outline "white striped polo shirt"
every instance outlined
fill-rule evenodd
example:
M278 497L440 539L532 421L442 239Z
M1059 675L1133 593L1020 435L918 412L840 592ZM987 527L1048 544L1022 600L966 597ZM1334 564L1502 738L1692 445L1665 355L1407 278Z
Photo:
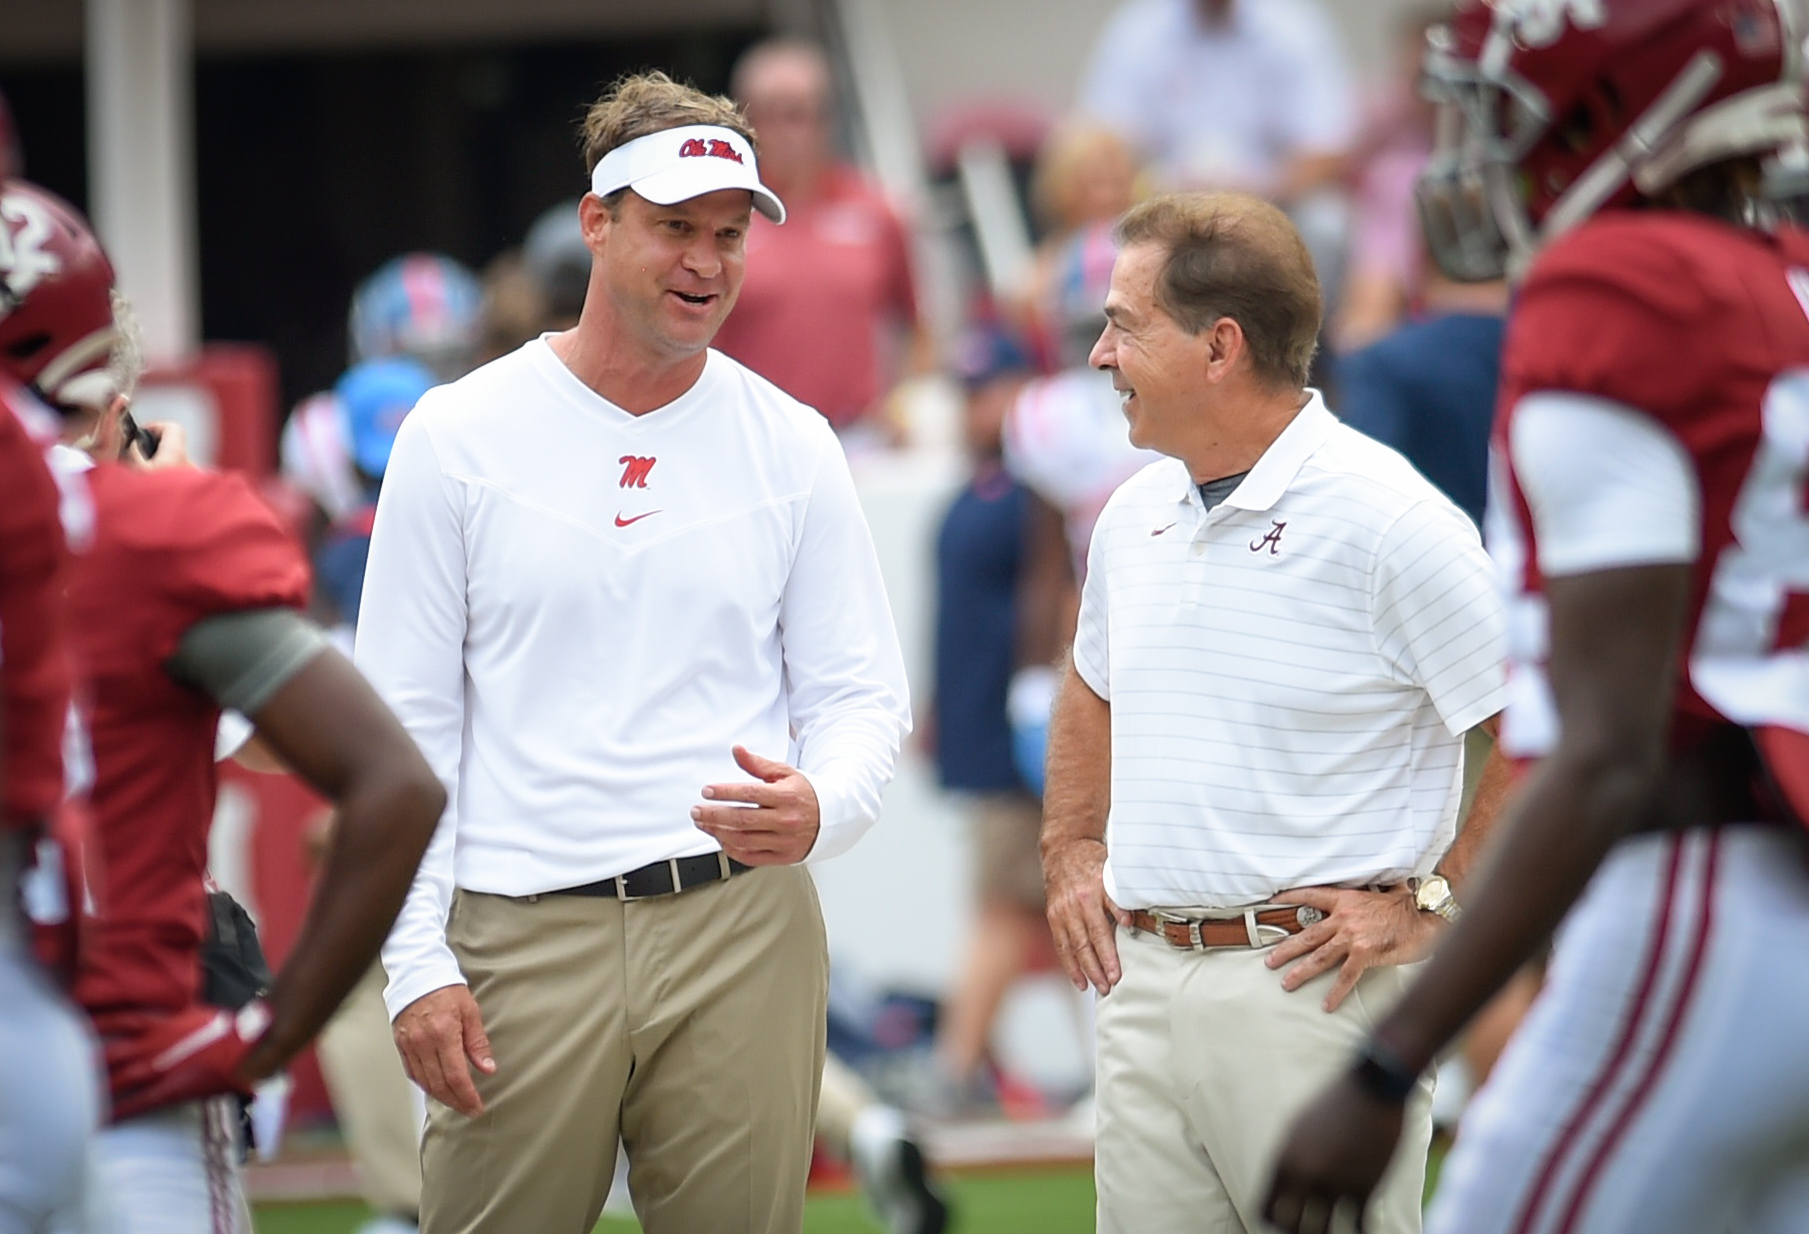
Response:
M1119 906L1228 908L1263 901L1290 887L1391 881L1430 871L1453 837L1461 784L1462 735L1503 706L1504 618L1491 564L1471 521L1397 453L1338 422L1316 393L1227 499L1208 513L1183 462L1167 458L1142 470L1115 493L1094 531L1073 657L1081 678L1111 706L1112 771L1106 886Z

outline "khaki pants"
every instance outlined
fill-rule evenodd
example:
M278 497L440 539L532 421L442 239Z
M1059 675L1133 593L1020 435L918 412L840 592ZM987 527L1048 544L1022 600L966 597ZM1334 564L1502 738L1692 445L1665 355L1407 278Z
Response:
M1116 933L1124 980L1097 1003L1097 1137L1095 1157L1099 1234L1142 1234L1185 1230L1197 1234L1256 1234L1267 1229L1259 1212L1280 1143L1295 1116L1337 1072L1349 1065L1356 1046L1406 986L1413 969L1372 968L1334 1014L1322 1010L1336 968L1289 994L1281 988L1282 972L1265 967L1266 950L1239 948L1194 953L1176 949L1154 936L1121 929ZM1426 1154L1430 1137L1431 1081L1424 1080L1408 1105L1403 1141L1368 1210L1371 1234L1415 1234L1419 1231Z
M516 899L460 891L451 909L447 935L484 1018L498 1070L474 1077L486 1111L474 1121L432 1102L423 1149L423 1234L589 1234L610 1186L618 1137L627 1149L634 1206L647 1234L797 1234L800 1228L826 1031L827 957L823 923L811 875L799 866L758 869L678 895L631 902L565 894Z
M385 975L381 964L373 964L319 1036L317 1053L336 1114L356 1168L366 1203L377 1212L413 1218L419 1209L421 1186L420 1145L423 1118L422 1095L408 1080L395 1046L383 998Z

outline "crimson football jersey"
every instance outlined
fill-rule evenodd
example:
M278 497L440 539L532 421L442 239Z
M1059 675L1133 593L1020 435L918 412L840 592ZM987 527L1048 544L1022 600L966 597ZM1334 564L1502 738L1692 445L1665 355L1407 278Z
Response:
M105 463L89 475L96 519L92 544L71 566L69 593L70 639L85 683L96 778L91 797L94 831L109 892L105 915L85 944L74 993L101 1031L115 1078L152 1019L189 1010L200 995L199 950L207 922L204 882L208 835L217 797L213 741L221 709L211 698L171 677L166 667L188 628L208 617L232 611L306 604L309 581L303 552L242 478L186 468L147 471Z
M1771 235L1688 213L1617 211L1601 214L1555 243L1535 261L1515 303L1505 343L1489 524L1491 548L1515 597L1510 600L1510 700L1503 737L1510 754L1536 758L1553 748L1558 731L1545 676L1546 613L1529 509L1508 462L1510 424L1524 395L1561 390L1613 401L1644 413L1675 437L1690 461L1700 493L1700 546L1671 725L1673 752L1685 751L1725 724L1809 733L1809 381L1809 235L1793 228Z
M31 825L49 818L63 796L62 746L70 694L70 678L62 641L61 585L67 555L58 488L45 459L48 442L32 426L49 414L16 384L0 376L0 720L4 729L4 747L0 757L0 826Z

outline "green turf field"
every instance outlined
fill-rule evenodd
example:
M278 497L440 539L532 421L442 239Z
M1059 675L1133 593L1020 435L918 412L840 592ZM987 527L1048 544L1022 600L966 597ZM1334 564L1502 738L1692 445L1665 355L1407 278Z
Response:
M950 1234L1091 1234L1094 1229L1094 1191L1090 1168L955 1177L948 1181L957 1213ZM261 1206L255 1216L256 1234L351 1234L368 1213L360 1204L295 1204ZM869 1217L858 1196L851 1194L815 1194L807 1203L804 1234L883 1234L883 1228ZM1440 1139L1433 1143L1427 1174L1428 1198L1436 1184L1447 1146ZM596 1229L596 1234L636 1234L637 1223L605 1218Z
M1094 1228L1094 1195L1090 1169L956 1178L949 1183L957 1213L950 1234L1089 1234ZM255 1224L257 1234L351 1234L367 1213L360 1204L268 1205L257 1209ZM836 1194L813 1197L807 1204L804 1234L883 1234L882 1228L868 1217L858 1196ZM639 1228L634 1222L605 1219L597 1228L597 1234L631 1234Z

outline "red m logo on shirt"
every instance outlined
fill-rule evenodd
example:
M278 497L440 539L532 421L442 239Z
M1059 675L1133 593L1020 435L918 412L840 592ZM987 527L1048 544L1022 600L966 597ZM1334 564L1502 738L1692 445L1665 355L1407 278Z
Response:
M648 475L657 461L657 457L622 456L618 461L623 465L624 469L620 483L620 488L646 488Z

